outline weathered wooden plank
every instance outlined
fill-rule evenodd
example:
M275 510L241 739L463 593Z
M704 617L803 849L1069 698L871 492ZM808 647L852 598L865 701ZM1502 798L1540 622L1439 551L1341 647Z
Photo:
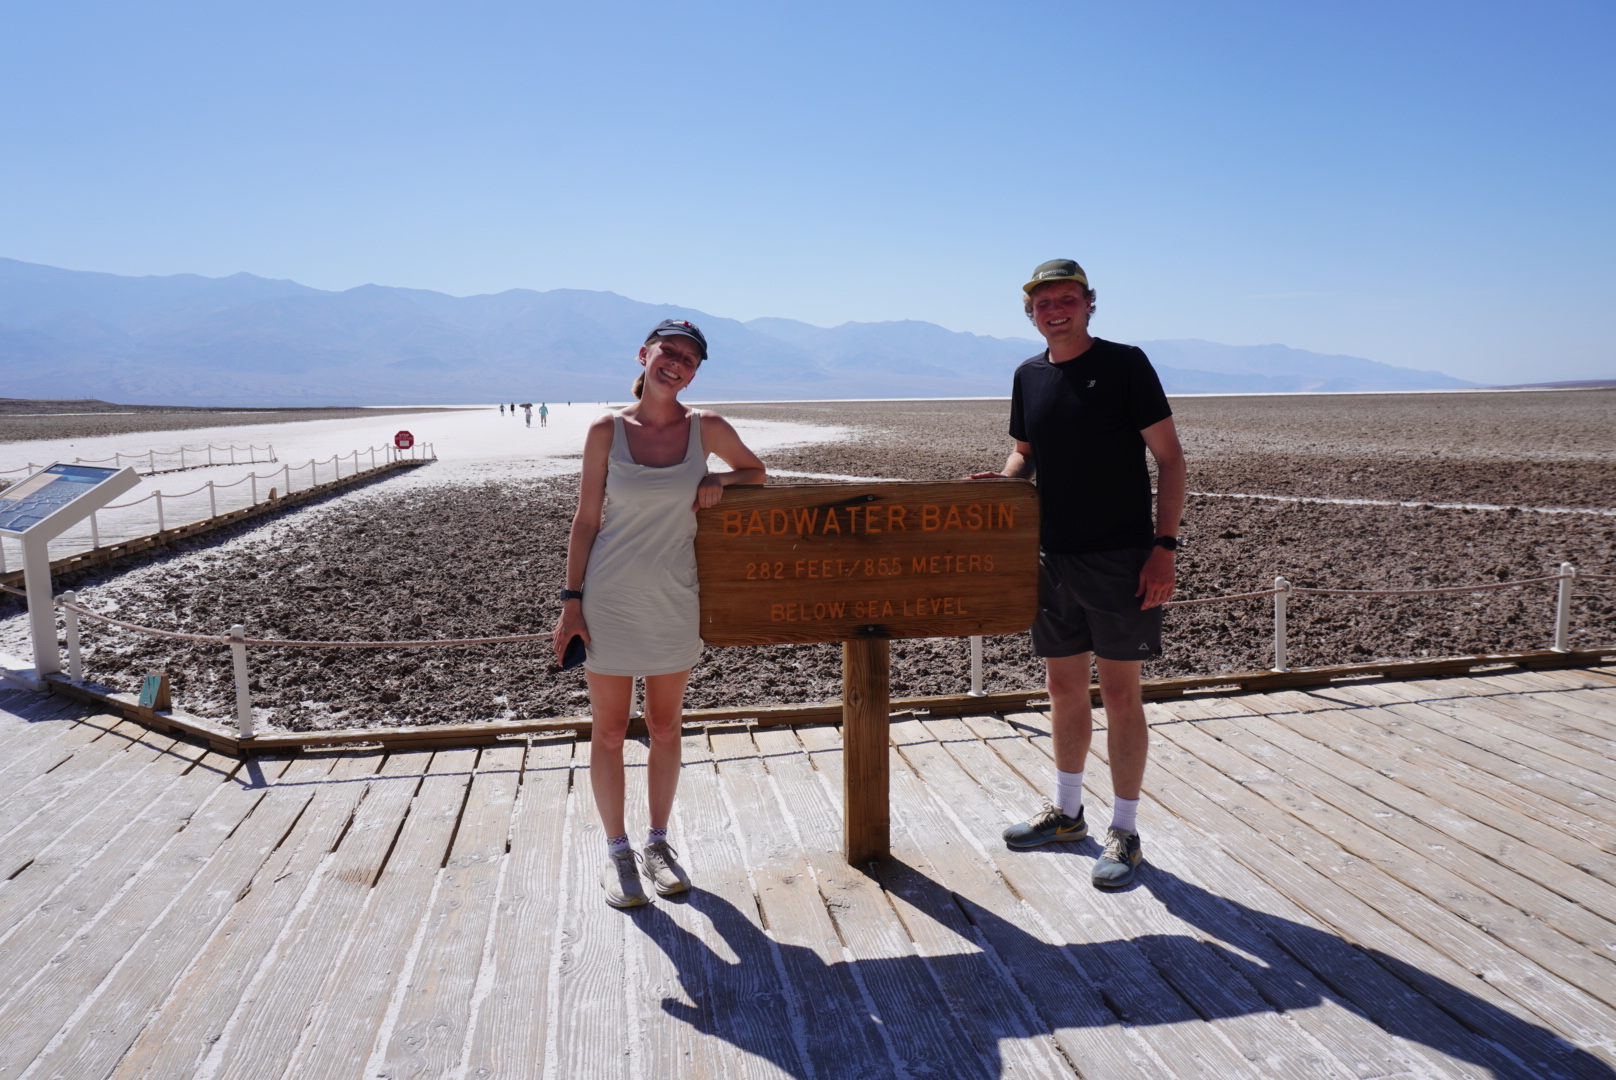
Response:
M202 871L228 837L266 797L286 762L268 761L259 783L242 776L214 781L208 797L179 831L135 872L135 880L91 918L80 923L74 931L50 943L55 946L50 962L5 996L0 1007L0 1077L17 1076L30 1065L77 1009L145 934L160 922L170 905Z
M1578 743L1606 757L1616 754L1616 705L1596 700L1583 691L1539 692L1528 694L1506 694L1468 699L1480 707L1506 708L1531 717L1534 722L1540 718L1550 718L1556 726L1550 730L1565 739L1563 732L1574 731L1582 741Z
M1074 1071L1055 1043L1048 1025L1036 1012L1001 960L989 956L978 933L931 862L932 854L952 862L957 870L951 879L960 883L962 875L973 877L972 893L993 890L1008 907L1020 905L992 872L976 874L975 862L954 855L962 840L944 833L937 815L925 813L930 797L899 754L892 762L893 806L892 856L872 868L895 914L946 1000L949 1014L986 1060L989 1075L1015 1078L1075 1077ZM833 792L841 787L842 757L839 731L828 727L798 728L797 735ZM932 842L922 845L915 837L906 810L934 826L925 830ZM1065 977L1073 972L1063 958L1047 957ZM1110 1040L1127 1038L1108 1012L1110 1023ZM1104 1073L1109 1076L1139 1075L1130 1063L1123 1071ZM1098 1055L1084 1053L1074 1059L1094 1063ZM1066 1043L1069 1053L1082 1041L1074 1038ZM1035 980L1042 972L1036 969L1026 972ZM1093 1029L1082 1032L1095 1042Z
M1223 757L1229 768L1242 770L1241 783L1353 853L1511 946L1536 963L1611 1006L1616 1004L1616 965L1599 954L1616 942L1616 926L1504 866L1480 855L1416 819L1401 806L1370 797L1338 777L1352 772L1353 765L1337 756L1332 769L1320 768L1274 743L1216 720L1197 726L1197 754L1214 765L1212 741L1240 755Z
M354 939L375 882L391 850L432 754L424 753L390 754L368 785L368 790L331 858L324 860L304 901L282 931L260 977L248 991L203 1065L207 1071L236 1080L267 1080L287 1075L289 1063L314 1015L322 991L348 944Z
M644 1075L724 1077L731 1054L715 1036L717 1021L710 1008L711 958L710 944L703 940L701 914L689 902L689 894L660 900L649 882L645 883L651 906L630 913L637 931L627 935L626 967L628 1034L637 1041L635 1070ZM639 817L637 808L646 803L650 739L638 738L626 741L624 758L629 780L630 821ZM675 851L691 850L687 836L678 828L679 818L671 818L669 837ZM701 759L711 761L700 739L682 739L681 747L694 744ZM682 794L688 796L688 778L680 783ZM638 850L638 828L632 825Z
M1367 744L1347 731L1295 713L1276 717L1273 725L1256 732L1382 801L1393 804L1485 856L1513 867L1536 882L1608 918L1616 918L1616 857L1568 837L1563 830L1547 828L1435 773L1408 767L1406 763Z
M481 967L488 928L498 899L499 871L504 859L525 747L518 746L491 747L481 753L442 877L427 915L427 927L414 968L409 971L398 1016L383 1056L385 1075L403 1077L448 1077L459 1065L473 1007L472 997Z
M100 800L87 800L90 811L65 824L43 820L32 837L17 837L16 847L5 845L5 865L16 866L0 891L0 932L7 931L57 892L92 860L132 832L135 839L124 841L135 846L161 842L169 831L161 828L146 838L137 834L152 823L145 811L208 751L181 743L167 751L154 753L144 765L131 756L132 775ZM94 888L75 891L81 903L90 903ZM134 849L122 845L113 855L127 859L133 857ZM27 851L36 853L24 861Z
M638 1039L631 1036L627 1006L628 991L624 961L629 935L637 932L632 917L605 904L599 880L608 857L605 835L595 811L587 767L575 769L569 820L570 845L564 870L568 884L556 943L557 963L552 975L549 1044L544 1055L547 1076L609 1080L631 1078L631 1055L638 1051Z
M141 1032L109 1076L109 1080L155 1079L195 1075L227 1028L244 995L260 975L280 935L349 823L383 757L378 753L349 752L337 757L325 755L334 766L316 788L313 802L275 856L259 873L248 891L189 966L162 1007Z
M71 726L52 731L35 731L4 759L5 765L0 771L0 789L6 793L0 804L0 814L7 814L8 818L0 818L0 828L9 831L20 818L6 807L14 798L24 795L30 788L72 763L74 758L82 758L73 770L81 773L101 764L142 736L143 730L137 725L124 726L121 718L98 713ZM119 734L109 738L108 733L116 730Z
M316 786L330 769L331 760L296 760L206 863L165 908L153 925L122 955L113 971L94 989L93 997L80 1003L67 1029L39 1057L34 1068L43 1074L67 1077L104 1077L114 1067L185 970L252 883L253 878L275 855L314 797Z
M1563 723L1562 717L1572 716L1585 721L1585 717L1557 708L1547 701L1514 697L1494 697L1475 700L1460 699L1428 702L1427 706L1464 723L1483 726L1505 737L1510 737L1523 728L1542 737L1541 748L1551 751L1555 757L1604 777L1608 781L1616 781L1616 742L1603 736L1590 734L1582 730L1580 725Z
M20 874L16 909L6 912L13 921L5 930L5 963L0 965L0 1002L12 1000L54 959L64 943L75 941L88 925L93 927L131 884L165 867L176 844L206 802L218 795L223 781L239 763L211 752L183 777L171 783L144 806L119 808L128 816L116 842L92 849L90 860L62 875L57 867L43 866L40 888L36 890ZM277 771L286 764L281 761L268 763Z
M125 758L123 752L153 753L171 746L175 740L108 716L98 716L65 733L76 746L53 740L52 753L13 778L0 808L0 877L15 870L9 859L18 855L28 860L39 836L56 836L74 820L74 816L94 812L95 806L119 787L145 758Z
M1387 704L1376 709L1360 711L1365 719L1394 727L1404 737L1430 747L1482 771L1535 792L1581 814L1616 826L1616 784L1518 742L1494 736L1489 732L1456 722L1450 717L1424 705L1406 704Z
M1271 1007L1281 1011L1355 1077L1368 1078L1407 1073L1467 1075L1470 1068L1451 1059L1456 1051L1474 1058L1488 1052L1486 1045L1423 997L1323 926L1262 879L1208 845L1209 839L1161 805L1151 807L1145 825L1148 869L1141 884L1164 909L1182 921L1175 933L1189 932L1218 949ZM966 717L966 724L1023 777L1053 766L1053 756L999 717ZM1097 761L1085 784L1086 801L1102 813L1112 798L1108 770Z
M875 1007L883 1035L903 1068L911 1074L986 1078L995 1076L975 1045L963 1037L927 967L870 872L847 864L837 843L842 817L793 732L785 729L759 729L753 736L772 778L777 801L774 817L782 828L794 830L826 908L850 957L854 972ZM890 753L889 741L883 736L880 750L884 760Z
M1119 940L1096 909L1091 885L1079 889L1054 860L1073 858L1073 852L1046 851L994 853L992 862L1007 882L1068 944L1069 952L1109 1005L1126 1022L1144 1029L1145 1038L1170 1075L1255 1076L1248 1062L1212 1029L1200 1023L1201 1016L1160 974L1136 946ZM973 735L968 745L908 743L902 753L948 805L952 814L983 843L993 843L1004 828L1027 810L1011 811L995 800L983 785L1002 783L1001 766L971 771L953 754L957 749L968 759L975 759L971 745L987 752Z
M1276 870L1297 859L1436 950L1448 962L1436 967L1426 949L1413 949L1406 940L1395 953L1370 937L1350 936L1361 945L1381 949L1417 966L1404 976L1420 980L1415 984L1458 1016L1472 1004L1447 992L1460 985L1472 997L1482 994L1481 985L1493 987L1576 1044L1614 1058L1609 1008L1562 982L1525 957L1379 869L1347 853L1335 843L1274 806L1239 782L1244 777L1227 775L1176 741L1182 726L1166 725L1158 729L1170 738L1152 754L1152 762L1183 783L1190 784L1290 855L1290 860L1276 860ZM1307 893L1285 890L1308 910L1315 910ZM1450 975L1455 964L1475 977L1467 980ZM1327 909L1314 913L1335 925ZM1265 867L1253 864L1251 868L1266 877ZM1421 970L1437 976L1431 980L1420 978ZM1447 980L1436 972L1449 971ZM1484 1022L1476 1030L1489 1030Z
M1507 1073L1515 1059L1527 1063L1533 1075L1575 1077L1601 1067L1559 1032L1539 1026L1538 1018L1498 987L1407 930L1374 905L1343 886L1333 867L1315 866L1295 857L1280 839L1281 829L1241 787L1170 743L1154 748L1146 783L1148 796L1217 840L1224 854L1267 882L1318 923L1354 945L1397 980L1415 988L1469 1028L1501 1044L1515 1058L1446 1037L1441 1024L1430 1024L1430 1044L1464 1061L1497 1062ZM1285 947L1334 986L1355 973L1343 961L1330 934L1310 935L1280 922L1274 929L1285 936ZM1390 995L1383 1004L1398 1011L1407 1008L1415 1039L1425 1042L1418 1010ZM1395 1028L1395 1019L1386 1016L1382 1024Z
M1050 900L1063 885L1070 902L1085 903L1096 914L1089 928L1096 943L1131 942L1142 955L1134 964L1146 966L1202 1016L1213 1020L1214 1036L1226 1040L1261 1076L1302 1078L1347 1075L1317 1044L1301 1036L1287 1020L1275 1014L1250 984L1235 973L1223 957L1202 944L1175 917L1148 918L1154 907L1147 890L1135 888L1117 895L1094 890L1089 880L1090 859L1067 849L1048 852L1056 857L1038 859L1052 870ZM1016 772L960 720L932 720L924 724L990 795L1004 816L1013 817L1037 805L1038 793L1048 789L1048 775L1039 783ZM1113 973L1134 969L1114 945L1093 950L1108 959ZM1203 1045L1185 1048L1196 1055L1209 1054ZM1007 850L1000 863L1016 860L1018 854ZM1148 1023L1142 1012L1130 1017L1135 1023ZM1108 972L1107 989L1117 977ZM1090 829L1101 828L1098 818Z
M578 843L568 824L567 809L573 774L574 739L565 737L539 740L528 748L510 831L510 849L497 912L490 967L478 984L482 997L466 1075L472 1077L521 1077L530 1074L536 1062L544 1060L548 1035L551 963L559 932L561 899L566 889L580 887L564 880L563 854L568 843Z
M424 934L423 922L467 797L478 752L471 748L436 753L360 920L352 928L352 945L332 973L291 1068L300 1078L348 1078L378 1050L392 1006L410 973L419 934Z
M37 746L57 737L80 723L94 712L80 704L52 695L21 691L0 690L0 759L10 765L27 748Z
M660 1007L668 1017L682 1021L702 1036L722 1041L740 1052L721 1055L725 1073L740 1080L775 1080L806 1075L801 1043L806 1040L798 1005L780 981L776 946L762 925L748 865L737 840L734 820L727 809L706 731L687 733L684 739L684 774L674 812L675 840L694 884L686 900L672 904L658 901L646 915L666 913L666 917L636 918L647 939L671 958L679 973L679 984L691 1002L665 1001Z
M805 859L790 832L774 810L767 776L746 732L716 732L711 736L719 778L732 809L732 821L752 878L759 905L801 1013L807 1052L816 1075L825 1079L888 1076L894 1072L888 1050L870 1018L870 1008L842 955L842 948Z

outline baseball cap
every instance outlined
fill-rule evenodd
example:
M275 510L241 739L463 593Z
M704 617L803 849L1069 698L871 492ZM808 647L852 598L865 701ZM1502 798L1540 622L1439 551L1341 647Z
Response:
M1086 289L1090 286L1085 272L1077 262L1067 259L1056 259L1042 263L1034 270L1030 281L1023 286L1024 292L1029 293L1039 285L1059 281L1076 281Z
M708 351L705 336L699 328L687 320L666 319L659 323L651 333L655 336L679 335L688 337L694 340L700 348L701 359L706 360Z

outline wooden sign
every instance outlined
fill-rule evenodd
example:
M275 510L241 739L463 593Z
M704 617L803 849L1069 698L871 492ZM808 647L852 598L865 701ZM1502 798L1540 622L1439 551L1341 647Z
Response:
M1037 611L1038 509L1036 488L1029 481L1005 479L945 482L888 482L728 488L720 504L699 513L696 549L700 585L702 638L710 645L746 645L1020 633L1029 628Z

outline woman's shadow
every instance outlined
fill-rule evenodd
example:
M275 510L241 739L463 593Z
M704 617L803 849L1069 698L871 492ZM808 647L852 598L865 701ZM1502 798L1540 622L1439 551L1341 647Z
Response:
M1127 1023L1149 1038L1149 1027L1278 1010L1297 1012L1332 1002L1384 1031L1509 1080L1540 1080L1551 1077L1616 1079L1616 1070L1553 1033L1382 952L1355 946L1330 933L1217 896L1158 867L1147 867L1135 885L1213 940L1166 933L1091 944L1051 945L895 859L881 866L882 885L924 915L973 935L976 948L943 956L900 956L826 963L814 949L775 942L726 899L694 889L686 902L708 919L736 961L722 957L655 905L632 915L674 964L693 1005L665 997L664 1012L800 1078L888 1076L892 1057L905 1061L911 1076L1000 1077L1000 1041L1067 1029ZM1167 984L1182 986L1198 972L1229 979L1245 993L1160 995L1149 1001L1113 988L1122 965L1149 964ZM951 1013L947 1000L959 1001L960 988L973 988L986 1006ZM878 1019L862 1002L877 999Z

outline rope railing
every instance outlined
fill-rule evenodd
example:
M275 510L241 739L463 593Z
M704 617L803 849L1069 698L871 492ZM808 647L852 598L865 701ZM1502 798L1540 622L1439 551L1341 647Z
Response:
M333 455L325 459L312 459L300 464L283 464L281 469L261 474L254 471L231 482L209 481L189 491L177 493L156 490L138 498L102 507L88 516L91 550L102 548L101 515L109 511L123 510L155 500L157 533L169 531L167 502L189 498L206 493L209 501L208 519L219 517L218 493L247 484L251 484L249 507L260 504L259 482L280 479L280 495L292 494L299 473L308 470L306 490L322 483L320 469L331 467L333 481L344 479L344 462L351 462L351 469L346 476L357 475L365 468L361 458L367 456L371 469L402 460L432 460L436 458L433 444L418 444L406 452L385 444ZM7 571L4 544L0 541L0 574Z
M387 649L443 648L504 644L549 642L549 633L502 635L461 638L370 641L247 638L242 624L235 624L227 636L189 633L144 626L102 614L79 603L71 590L54 599L55 606L63 612L67 630L71 680L82 681L79 618L84 618L126 631L166 640L229 646L234 654L238 728L243 739L253 737L254 725L245 651L247 647ZM1286 672L1286 600L1291 593L1327 596L1400 596L1485 591L1552 582L1559 582L1554 631L1554 651L1569 651L1567 643L1572 582L1579 580L1616 580L1616 575L1579 573L1570 563L1562 563L1558 574L1502 582L1405 590L1367 589L1324 589L1293 586L1281 576L1275 579L1275 588L1171 602L1165 606L1178 607L1274 597L1275 617L1274 671ZM982 696L982 637L972 636L971 695ZM24 591L0 584L0 592L25 597Z
M114 455L98 459L75 457L72 463L98 466L110 463L116 469L128 464L143 475L151 475L224 465L271 463L278 461L272 444L238 446L234 444L216 445L210 443L199 446L181 446L171 450L153 449L137 452L115 451ZM22 472L31 474L46 466L30 462L21 467L0 471L0 476ZM159 458L178 458L178 464L168 468L159 468ZM186 454L205 456L205 460L188 461ZM215 459L215 452L228 455L228 460ZM267 452L263 459L257 456L259 451ZM244 459L237 454L245 454Z

